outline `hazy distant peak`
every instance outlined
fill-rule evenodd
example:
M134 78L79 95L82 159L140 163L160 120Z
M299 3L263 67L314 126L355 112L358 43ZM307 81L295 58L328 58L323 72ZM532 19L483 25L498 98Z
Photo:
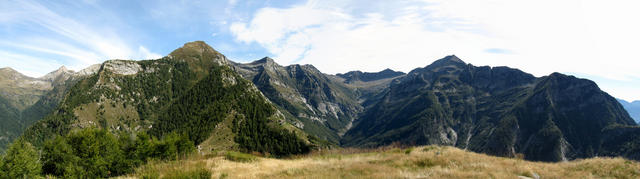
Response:
M16 72L16 73L18 72L10 67L3 67L5 68L0 68L0 71L5 72Z
M64 66L61 66L61 67L54 71L50 72L43 76L38 78L38 79L47 81L51 82L56 81L59 77L63 77L68 76L74 72L67 70L68 69Z
M357 70L359 71L351 71L344 74L337 74L335 75L344 78L346 83L348 83L356 81L361 81L365 82L372 81L389 78L392 78L406 74L404 72L396 71L387 68L383 70L378 72L364 72Z

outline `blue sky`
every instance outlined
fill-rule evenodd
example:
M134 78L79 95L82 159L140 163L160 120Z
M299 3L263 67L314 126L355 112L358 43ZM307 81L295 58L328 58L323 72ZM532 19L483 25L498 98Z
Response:
M82 0L74 1L59 1L5 0L0 3L0 67L8 66L30 76L40 76L63 65L75 71L108 59L152 59L166 55L186 42L201 39L234 61L247 62L270 56L283 65L296 63L312 64L325 73L335 74L352 70L379 71L388 68L407 72L416 67L423 67L444 56L454 54L475 65L506 66L514 67L538 76L561 72L595 80L602 89L617 97L630 101L640 99L640 56L637 52L640 45L640 26L637 20L640 14L634 7L640 7L638 2L621 0L602 1L592 0L542 0L536 1L514 0L410 0L388 1L377 0L357 1L334 0L314 1L249 1L232 0L210 1L118 1Z

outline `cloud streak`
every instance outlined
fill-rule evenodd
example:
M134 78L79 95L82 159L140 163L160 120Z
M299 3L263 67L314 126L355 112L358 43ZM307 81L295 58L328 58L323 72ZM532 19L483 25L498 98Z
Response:
M26 28L33 31L10 40L0 41L0 48L24 52L22 56L34 60L39 59L37 63L47 63L52 60L65 61L69 61L68 64L72 64L70 69L79 70L89 65L102 62L104 60L117 58L123 59L155 58L160 55L150 52L145 47L133 48L130 43L121 38L112 27L104 26L95 26L92 24L84 24L70 17L66 17L43 5L37 2L25 0L26 1L15 1L3 2L6 4L0 8L4 13L0 12L0 17L11 17L11 20L0 18L4 23L3 25L14 28ZM32 73L31 75L42 75L48 71L40 70ZM16 67L26 69L28 64L24 64ZM41 27L36 30L32 26ZM45 68L48 70L52 70L56 68Z

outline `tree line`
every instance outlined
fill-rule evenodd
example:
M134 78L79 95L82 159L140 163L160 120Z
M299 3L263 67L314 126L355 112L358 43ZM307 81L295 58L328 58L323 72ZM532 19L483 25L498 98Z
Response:
M151 136L143 132L135 135L122 134L117 136L104 129L88 128L73 132L65 136L57 136L46 141L41 150L36 149L32 144L22 139L14 141L0 161L0 178L40 178L44 176L53 176L67 178L103 178L117 176L133 172L135 168L153 159L160 160L175 160L186 156L196 150L194 144L183 135L175 133L167 135L160 139Z

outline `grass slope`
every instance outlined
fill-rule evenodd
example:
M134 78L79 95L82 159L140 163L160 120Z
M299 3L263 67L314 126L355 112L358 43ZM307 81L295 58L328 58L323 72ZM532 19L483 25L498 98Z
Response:
M453 147L431 146L423 146L412 148L384 148L367 150L357 149L340 149L324 151L288 159L258 158L249 162L243 161L231 161L226 155L193 157L187 160L167 162L152 162L137 169L136 173L122 178L128 178L158 177L163 178L177 175L194 176L209 173L211 178L516 178L520 177L539 178L636 178L640 177L640 163L620 158L596 158L556 163L532 162L520 159L496 157L466 151Z

